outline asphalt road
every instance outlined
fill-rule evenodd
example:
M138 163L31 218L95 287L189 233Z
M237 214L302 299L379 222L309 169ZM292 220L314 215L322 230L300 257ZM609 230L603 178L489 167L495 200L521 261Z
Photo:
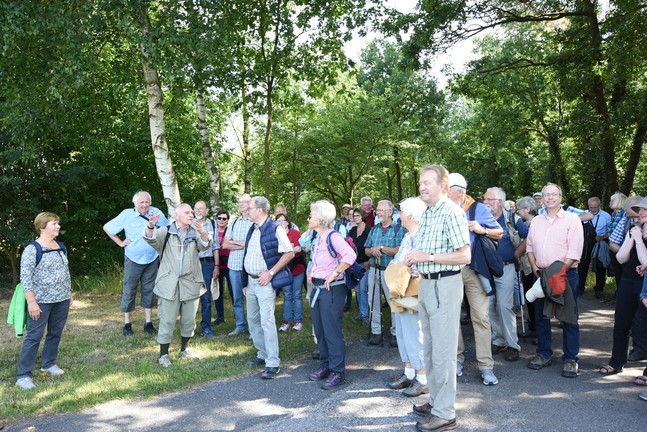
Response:
M261 380L258 373L231 380L216 381L185 392L168 394L148 400L114 401L82 412L32 419L8 430L17 431L70 432L93 431L352 431L413 431L418 417L411 413L412 404L426 402L425 397L409 398L386 388L386 383L402 373L397 349L388 347L388 340L384 347L369 347L361 341L349 346L347 358L347 384L334 391L322 391L317 384L307 380L307 374L318 367L317 361L309 359L300 364L283 365L281 374L275 380ZM535 354L531 338L522 342L521 360L513 363L505 362L501 353L495 357L495 373L499 380L499 385L487 387L482 384L476 366L470 325L463 327L468 349L464 375L458 379L457 412L458 431L646 431L647 402L638 398L638 394L647 388L635 386L630 380L642 373L645 362L629 363L623 373L608 377L600 376L595 369L609 358L613 320L613 304L599 302L587 294L581 298L581 343L579 376L575 379L561 378L561 330L553 324L553 365L538 371L528 369L525 364Z

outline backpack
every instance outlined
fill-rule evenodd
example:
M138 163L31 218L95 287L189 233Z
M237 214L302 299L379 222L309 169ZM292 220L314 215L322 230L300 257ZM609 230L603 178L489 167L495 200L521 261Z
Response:
M36 268L42 260L43 253L57 252L61 253L61 251L67 255L67 251L66 247L63 242L59 241L60 240L55 240L59 247L59 249L54 249L43 251L42 246L37 241L33 241L28 244L33 245L36 249Z
M513 248L516 250L519 245L521 244L522 240L516 228L516 224L518 220L518 218L511 209L504 209L504 216L505 222Z
M344 277L346 281L350 281L353 286L358 285L363 276L366 270L362 265L355 262L349 268L344 271ZM326 238L327 247L331 257L335 258L339 263L339 255L333 246L331 237L336 233L341 236L341 234L333 230ZM351 237L347 237L344 240L353 250L357 255L357 249L355 244Z

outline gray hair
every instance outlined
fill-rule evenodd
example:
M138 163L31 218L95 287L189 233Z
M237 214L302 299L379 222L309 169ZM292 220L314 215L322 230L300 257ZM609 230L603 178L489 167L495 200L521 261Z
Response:
M174 210L174 217L177 218L177 214L179 213L181 208L185 207L189 207L191 209L193 208L187 203L180 203Z
M563 196L563 194L562 190L560 186L554 183L549 182L543 187L541 193L543 197L546 188L550 186L553 186L557 188L560 196Z
M625 201L626 201L627 197L626 195L620 192L615 192L610 198L610 207L615 210L620 209L623 207Z
M419 221L422 216L427 209L427 205L418 197L413 197L403 200L400 204L400 210L401 214L409 216L413 221Z
M323 226L330 228L334 227L334 223L336 216L336 210L334 205L328 201L324 200L320 200L315 202L310 205L311 214L314 219L321 221Z
M635 195L627 198L622 208L625 211L638 204L644 198L639 195Z
M517 209L525 209L529 211L533 216L537 216L538 209L537 205L533 197L528 196L524 196L516 201L516 205Z
M378 208L380 202L383 202L387 204L387 208L392 211L394 208L394 206L391 200L387 199L383 199L378 201Z
M493 193L496 198L502 200L505 204L506 199L506 195L505 191L501 188L499 187L491 187L486 190L486 193L491 192Z
M137 203L137 199L139 195L143 194L147 195L148 198L150 203L152 203L152 199L151 195L147 192L142 190L140 190L133 195L132 200L133 203L136 207Z
M372 205L373 201L372 198L368 196L365 196L361 198L360 202L362 203L366 201L370 202Z
M255 207L259 209L264 213L269 214L270 208L270 203L268 199L263 196L256 196L251 198L251 201L254 202Z

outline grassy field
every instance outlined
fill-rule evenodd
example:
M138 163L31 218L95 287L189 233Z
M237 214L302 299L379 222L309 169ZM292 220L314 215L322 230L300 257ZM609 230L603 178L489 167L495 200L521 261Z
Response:
M0 302L1 328L0 378L0 428L31 416L76 411L116 399L127 400L152 397L161 393L185 389L212 381L253 373L259 373L260 369L247 366L246 361L256 356L256 351L247 335L228 339L227 334L235 328L230 297L225 295L226 322L214 328L215 336L211 338L193 337L191 347L201 360L195 361L181 360L178 355L180 342L179 334L175 334L170 353L173 365L169 370L157 366L159 347L154 337L143 332L143 310L138 307L133 316L134 337L122 336L123 314L119 312L121 275L116 271L94 278L78 278L75 282L75 300L62 338L57 364L66 371L62 377L51 377L40 372L40 354L37 360L33 378L37 388L26 392L14 386L18 359L23 339L16 339L13 328L5 323L10 299L4 297ZM309 306L304 302L304 330L299 332L291 331L279 334L280 356L284 364L297 362L309 356L314 347L311 335ZM345 333L348 341L366 335L367 329L350 321L357 311L353 303L353 312L345 314ZM278 325L282 320L282 296L277 301L276 318ZM157 327L156 310L153 321Z

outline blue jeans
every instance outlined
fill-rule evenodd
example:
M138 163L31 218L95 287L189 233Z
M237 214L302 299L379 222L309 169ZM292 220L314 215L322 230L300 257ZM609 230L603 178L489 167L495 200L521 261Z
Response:
M551 320L543 317L544 298L535 300L536 328L538 340L536 353L546 359L550 359L553 353L552 349ZM563 352L562 361L571 360L578 361L579 347L579 324L575 324L563 323ZM570 268L567 272L567 278L575 300L577 302L579 292L578 288L579 280L577 269Z
M233 296L233 306L236 325L236 329L241 330L245 330L247 327L245 321L244 299L243 292L243 284L242 280L243 270L240 271L229 269L229 276L232 288Z
M28 316L28 330L20 354L17 378L31 377L36 360L39 346L43 336L46 326L47 328L47 334L42 352L42 368L46 369L56 364L58 353L58 349L62 333L67 320L70 304L70 300L54 303L38 303L42 313L37 321Z
M219 278L218 276L219 284L219 297L215 300L216 314L216 320L220 319L224 321L224 284L226 279L228 291L233 304L233 295L231 283L229 275L229 269L220 269Z
M212 299L211 290L211 284L213 273L215 266L213 261L207 261L201 260L200 262L205 286L207 291L200 297L201 309L201 321L200 323L202 331L211 332L211 297Z
M368 318L369 314L368 297L368 270L362 278L356 290L356 298L357 298L360 315L362 319Z
M305 276L305 272L297 275L293 275L292 285L283 288L284 298L283 321L287 323L291 321L293 309L294 309L294 323L303 321L303 283Z

